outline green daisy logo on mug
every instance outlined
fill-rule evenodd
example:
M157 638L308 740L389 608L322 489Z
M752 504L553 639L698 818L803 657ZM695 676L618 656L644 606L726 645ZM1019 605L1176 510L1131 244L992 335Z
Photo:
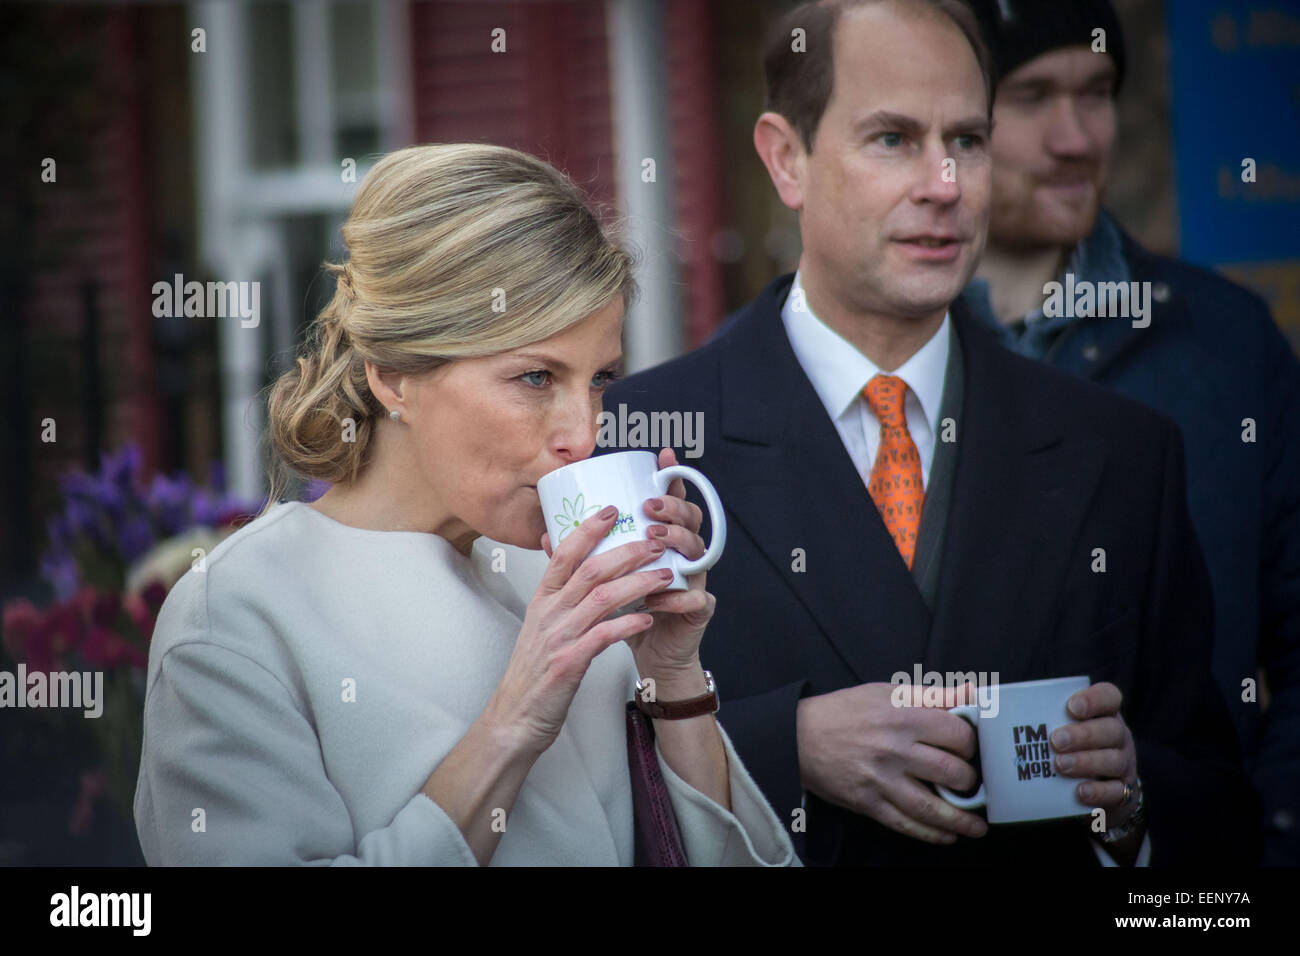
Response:
M599 510L599 506L584 507L585 494L579 494L572 503L568 498L563 498L563 513L554 515L554 519L561 528L559 537L561 541L573 530L577 528L584 519L592 513Z

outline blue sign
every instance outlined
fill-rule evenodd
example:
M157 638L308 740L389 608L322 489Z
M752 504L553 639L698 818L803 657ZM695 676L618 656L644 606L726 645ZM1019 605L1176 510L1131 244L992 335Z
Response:
M1300 0L1175 0L1166 5L1170 38L1173 131L1181 234L1180 255L1201 264L1269 262L1300 258Z

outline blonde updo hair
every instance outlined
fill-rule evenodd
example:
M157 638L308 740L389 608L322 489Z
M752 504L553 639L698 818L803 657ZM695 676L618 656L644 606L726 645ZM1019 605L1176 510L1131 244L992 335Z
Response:
M387 413L368 387L364 361L398 373L419 374L459 358L486 356L528 345L562 332L621 296L625 309L636 296L632 257L604 230L577 187L564 174L529 154L508 148L477 144L435 144L405 148L382 157L361 183L342 233L349 261L323 264L338 279L334 296L313 322L295 364L270 387L267 427L273 455L269 507L283 491L288 473L332 483L353 481L367 465L377 417ZM354 422L355 441L343 441L346 418Z

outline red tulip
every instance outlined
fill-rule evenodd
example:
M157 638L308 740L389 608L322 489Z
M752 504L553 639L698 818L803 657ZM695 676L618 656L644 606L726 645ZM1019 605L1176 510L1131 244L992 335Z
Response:
M16 661L26 661L27 649L33 635L42 622L42 614L29 599L16 599L5 604L3 611L3 646L7 654Z

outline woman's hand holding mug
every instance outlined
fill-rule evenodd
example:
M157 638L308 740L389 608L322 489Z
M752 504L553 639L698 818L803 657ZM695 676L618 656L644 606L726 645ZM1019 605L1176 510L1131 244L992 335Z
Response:
M658 692L666 699L693 695L690 691L679 695L666 687L679 676L687 679L702 674L699 658L699 648L704 631L714 612L716 600L705 588L706 571L687 576L688 590L665 590L648 596L644 604L653 614L655 622L651 628L628 638L641 676L655 678ZM664 541L668 547L693 560L706 554L706 544L699 533L704 515L698 506L685 500L685 486L681 478L674 478L665 495L649 499L643 505L645 514L661 524L652 525L647 531L653 540ZM665 469L678 463L672 448L665 448L659 453L658 466ZM703 693L702 686L693 693Z
M633 542L597 555L589 553L611 530L619 511L612 505L585 519L552 551L546 538L542 542L551 559L526 613L524 622L506 671L483 715L488 723L517 736L516 743L529 752L541 753L556 739L578 687L593 658L612 644L644 633L656 623L650 613L633 613L605 620L613 612L671 584L673 573L666 568L639 572L635 569L664 555L665 545L656 539Z
M655 694L662 699L684 699L705 693L706 682L699 658L699 644L715 605L714 598L704 590L706 571L721 557L726 541L726 518L720 499L708 478L693 468L679 464L672 448L663 448L658 455L648 451L628 451L590 458L550 472L538 482L538 491L549 530L542 543L547 552L558 537L562 545L582 516L605 502L617 505L620 515L609 535L596 546L599 553L619 550L621 536L662 541L668 547L654 565L672 569L673 582L635 607L636 611L650 611L655 625L627 637L641 677L655 680ZM711 518L711 539L707 546L698 533L703 523L703 511L685 498L685 480L697 485Z

